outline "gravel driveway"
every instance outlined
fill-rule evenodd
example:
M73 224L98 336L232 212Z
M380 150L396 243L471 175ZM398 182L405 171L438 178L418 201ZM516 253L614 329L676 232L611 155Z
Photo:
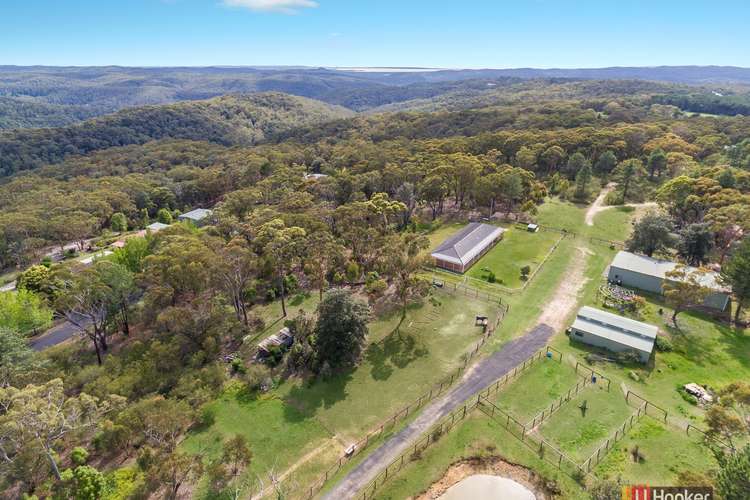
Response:
M334 500L351 498L368 484L376 474L401 454L420 436L441 419L473 395L510 371L543 347L554 332L554 328L541 323L523 336L508 342L498 351L477 363L452 390L426 406L418 417L410 424L383 444L355 468L323 498Z

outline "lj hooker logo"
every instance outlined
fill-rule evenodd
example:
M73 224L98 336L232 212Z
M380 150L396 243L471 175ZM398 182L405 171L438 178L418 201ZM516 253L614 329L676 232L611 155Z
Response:
M622 494L622 500L713 500L713 489L709 487L664 487L641 485L623 487Z

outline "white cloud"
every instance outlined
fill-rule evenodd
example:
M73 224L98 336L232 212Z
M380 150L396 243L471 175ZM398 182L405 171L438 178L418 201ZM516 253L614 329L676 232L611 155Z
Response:
M223 0L224 4L231 7L238 7L247 8L255 11L276 12L286 14L294 14L298 13L300 9L318 7L318 3L313 0Z

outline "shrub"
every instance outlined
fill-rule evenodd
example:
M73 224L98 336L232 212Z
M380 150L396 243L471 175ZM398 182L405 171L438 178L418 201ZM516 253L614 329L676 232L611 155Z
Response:
M71 460L74 465L84 465L87 461L89 454L85 448L81 447L75 447L71 453Z
M215 423L216 417L216 411L214 407L209 405L205 405L201 407L198 422L199 426L204 428L211 427Z
M521 273L521 279L524 281L528 280L528 279L531 269L529 265L524 265L526 266L521 267L520 271Z
M662 352L668 352L673 350L673 344L668 338L661 335L657 335L655 342L656 350Z
M489 272L487 276L487 281L490 283L495 283L496 281L496 276L494 272L490 271Z
M240 358L234 358L231 362L231 369L232 373L237 374L244 374L246 370L243 360Z
M242 377L247 386L248 390L253 391L257 391L262 390L269 380L269 368L262 364L254 363L247 368L246 372Z

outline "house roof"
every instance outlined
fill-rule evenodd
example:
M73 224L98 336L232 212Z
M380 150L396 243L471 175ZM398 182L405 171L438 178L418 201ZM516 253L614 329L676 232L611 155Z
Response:
M214 212L210 209L198 208L193 210L186 213L180 215L178 218L183 219L188 219L196 221L202 220L211 215Z
M601 337L637 350L650 353L653 349L654 342L659 329L655 326L594 308L586 306L580 309L572 327L579 330Z
M611 266L649 276L665 279L667 273L675 269L678 264L671 261L658 259L625 251L619 251L612 262ZM720 283L718 273L710 271L701 275L700 283L704 286L711 289L724 292L729 291ZM690 273L698 269L690 266L685 266Z
M489 244L505 231L504 229L496 226L476 222L469 224L451 236L438 246L431 254L432 257L462 265L470 261L484 249Z
M146 229L156 232L166 228L170 225L159 222L155 222L148 225Z

